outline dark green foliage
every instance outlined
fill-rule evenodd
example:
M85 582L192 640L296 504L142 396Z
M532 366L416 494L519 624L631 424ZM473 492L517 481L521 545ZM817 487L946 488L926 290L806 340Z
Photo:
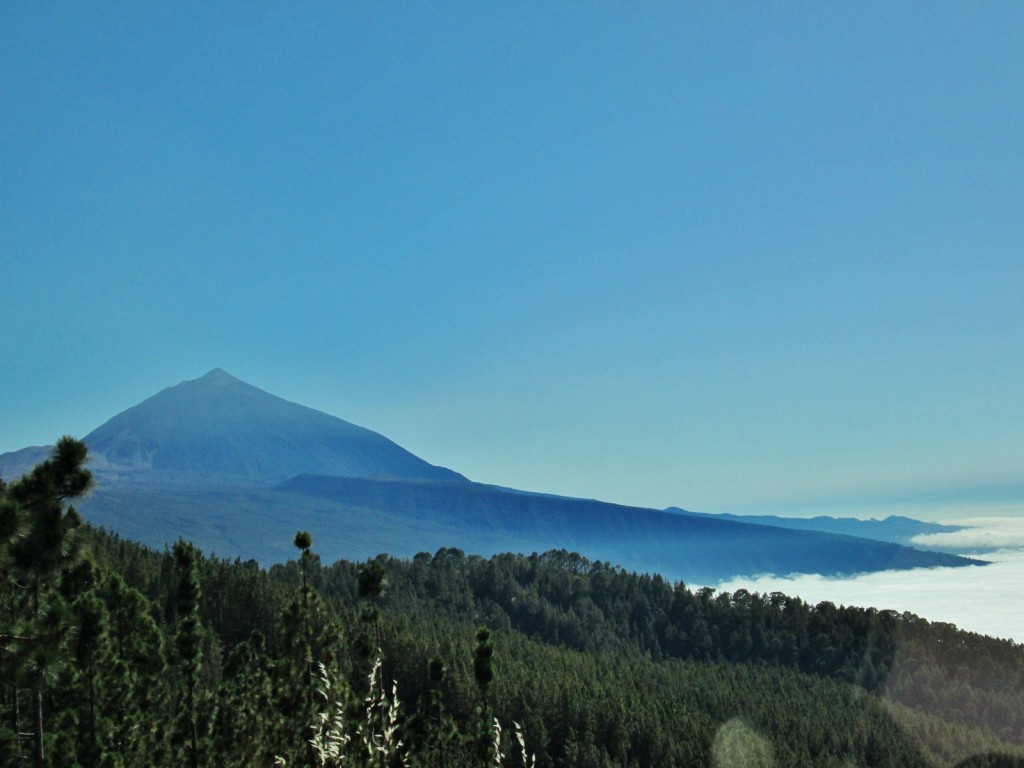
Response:
M82 520L66 502L87 492L93 480L90 472L84 468L87 451L85 443L66 436L58 441L50 457L15 482L0 487L0 572L5 602L0 620L0 676L7 704L0 734L0 756L10 761L20 757L29 738L22 725L25 720L31 721L31 763L38 768L46 765L45 697L73 657L68 641L76 620L71 605L76 589L71 583L83 575L75 570L81 555L77 532Z
M317 695L316 684L320 665L333 674L343 667L343 637L336 613L322 598L315 588L311 570L318 570L318 560L311 551L312 537L306 531L295 534L294 543L301 550L299 583L287 603L281 606L276 628L276 658L269 664L273 670L271 685L274 716L269 734L272 742L276 743L276 754L286 757L291 766L314 766L314 759L310 742L313 735L312 716Z
M275 754L284 750L275 743L277 720L274 716L273 668L262 633L255 630L250 638L234 646L227 655L219 688L215 721L212 729L214 764L223 768L247 768L271 763Z
M1024 757L1000 754L995 753L974 756L957 764L956 768L1024 768Z
M495 762L493 717L505 728L500 750L515 755L511 723L521 723L528 748L540 766L715 766L737 751L788 766L924 766L952 764L937 757L974 742L988 745L968 765L1011 765L1023 742L1024 649L911 616L821 603L815 607L780 594L694 592L655 576L637 575L566 552L484 559L448 547L404 562L385 557L321 566L308 534L295 536L300 559L264 572L253 563L205 557L184 541L162 555L79 525L71 512L33 517L32 509L50 509L79 484L61 481L56 462L35 477L33 494L0 485L0 556L5 592L0 622L4 729L0 736L2 765L31 764L27 727L41 703L48 724L43 764L65 766L201 766L269 768L278 754L292 766L315 765L309 742L320 671L335 682L347 718L367 717L368 671L379 647L378 686L387 692L396 679L404 713L398 735L412 768L479 766ZM62 553L38 568L26 561L21 548L48 542ZM74 539L83 533L93 557L83 557Z
M561 550L538 555L500 555L490 559L464 556L459 550L441 550L435 555L422 554L410 562L390 559L384 564L393 587L381 604L394 610L419 610L466 622L483 617L491 627L517 630L531 637L585 651L607 650L639 653L655 659L670 658L769 664L824 676L834 676L876 691L882 683L893 657L898 617L886 612L827 604L812 606L781 594L761 595L740 590L731 595L707 589L694 592L656 576L638 575ZM347 599L351 594L352 570L339 563L325 572L320 583L324 593Z
M479 731L477 735L477 752L481 765L485 766L493 764L495 757L491 734L493 711L490 705L488 694L494 675L492 663L494 652L494 645L490 630L484 626L476 629L473 656L473 673L480 697L478 712Z
M358 596L363 599L375 601L383 594L386 586L386 576L384 567L379 560L372 559L359 568L357 581L358 589Z
M206 698L200 686L200 672L203 659L203 634L199 611L199 602L201 590L196 567L196 552L191 544L180 540L175 545L173 551L177 575L175 595L175 612L176 622L174 638L176 666L181 678L182 690L178 710L175 716L172 741L190 768L196 768L206 764L205 753L205 740L201 731L202 711Z
M480 627L476 633L476 646L474 652L474 675L482 698L486 699L488 689L493 678L492 660L494 648L490 630L485 627Z
M512 721L522 723L528 746L542 766L710 765L715 744L750 732L770 746L778 765L928 765L916 738L895 722L881 700L863 692L862 686L904 697L916 690L916 711L926 711L944 696L941 690L925 696L943 668L960 669L961 696L990 718L1002 711L1013 729L1020 726L1020 693L1009 688L1024 670L1024 653L1019 646L963 633L913 617L823 604L815 607L779 594L693 592L655 577L635 575L567 553L485 559L448 548L407 561L376 559L390 587L380 595L379 629L387 679L396 678L407 718L404 733L415 766L481 765L485 717L496 716L509 731ZM252 565L196 556L200 614L222 648L223 663L211 673L218 704L211 729L213 765L268 765L273 754L286 756L293 767L309 760L303 739L307 664L314 653L347 681L353 713L367 689L360 602L369 598L358 577L366 566L342 561L325 568L311 551L306 559L262 571ZM176 581L159 579L161 555L143 554L113 537L91 533L96 556L110 565L121 562L158 603ZM241 626L266 626L265 641L237 637ZM484 617L495 630L477 638L471 620ZM487 678L485 660L491 661L486 713L481 704L481 682ZM964 677L970 658L985 660L974 679ZM941 713L963 719L964 706ZM1010 730L1002 743L1007 749L1016 739ZM935 723L925 729L943 738Z
M153 606L140 592L128 586L118 574L108 571L99 582L99 594L106 609L107 662L99 668L108 670L106 707L111 723L111 739L107 744L107 751L122 757L126 766L142 764L153 755L161 755L166 748L166 725L163 717L171 695L166 686L166 638L153 615Z
M303 552L308 551L312 545L312 537L310 533L306 531L297 532L293 540L294 545Z

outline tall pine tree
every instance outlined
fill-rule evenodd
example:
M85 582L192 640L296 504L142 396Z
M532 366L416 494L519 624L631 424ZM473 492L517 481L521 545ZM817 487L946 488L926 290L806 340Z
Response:
M199 674L202 657L202 636L199 612L200 586L195 564L196 554L192 544L179 539L173 549L178 578L175 598L176 628L174 640L177 660L182 677L184 696L175 727L175 739L186 756L188 768L198 768L203 761L200 749L199 722Z
M4 628L0 633L0 647L8 705L8 726L19 739L22 735L22 703L27 699L31 725L32 763L35 768L46 768L44 696L71 655L66 641L75 620L68 598L60 589L62 577L80 560L81 548L76 532L82 521L68 501L84 494L92 485L92 475L84 466L88 453L84 442L65 436L58 441L50 457L27 474L3 489L0 516L0 559L6 599Z

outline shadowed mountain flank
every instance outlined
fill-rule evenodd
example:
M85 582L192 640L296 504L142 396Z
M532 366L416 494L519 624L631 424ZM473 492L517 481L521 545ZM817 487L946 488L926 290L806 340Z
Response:
M598 501L531 494L474 483L459 484L413 481L394 481L302 475L282 483L275 490L298 497L313 498L364 511L367 516L388 512L391 521L389 530L381 534L395 541L415 538L405 533L427 525L440 527L469 551L490 554L513 548L519 551L572 550L638 571L656 572L671 578L708 584L732 576L765 573L818 573L832 576L890 569L968 565L977 562L944 553L924 552L900 545L839 534L759 525L707 516L689 516Z

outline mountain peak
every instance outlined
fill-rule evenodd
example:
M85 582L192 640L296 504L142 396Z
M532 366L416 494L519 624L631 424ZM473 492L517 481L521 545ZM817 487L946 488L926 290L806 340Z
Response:
M213 369L201 377L192 381L217 384L242 383L241 380L233 376L223 369L218 367Z
M466 481L460 474L425 462L378 433L321 412L277 397L237 378L217 367L201 377L169 387L107 421L84 438L93 457L93 468L106 476L105 480L124 480L221 485L269 486L303 473L356 477L390 477L408 479Z

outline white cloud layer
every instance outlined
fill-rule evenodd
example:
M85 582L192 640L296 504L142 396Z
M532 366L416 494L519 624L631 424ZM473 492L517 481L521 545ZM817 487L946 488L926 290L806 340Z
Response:
M734 579L721 584L716 588L731 592L741 588L763 593L777 591L799 597L813 604L823 601L841 604L911 612L930 621L952 623L965 630L1024 643L1024 563L1024 518L986 518L955 521L959 524L975 526L969 530L930 537L932 546L950 546L1005 547L979 556L992 564L977 567L917 569L905 571L887 571L846 578L831 578L815 575L776 576L772 575Z
M956 524L971 526L952 533L922 534L913 538L912 542L915 546L926 547L939 547L969 551L976 551L992 549L1024 549L1024 520L1019 518L987 517L956 521Z

